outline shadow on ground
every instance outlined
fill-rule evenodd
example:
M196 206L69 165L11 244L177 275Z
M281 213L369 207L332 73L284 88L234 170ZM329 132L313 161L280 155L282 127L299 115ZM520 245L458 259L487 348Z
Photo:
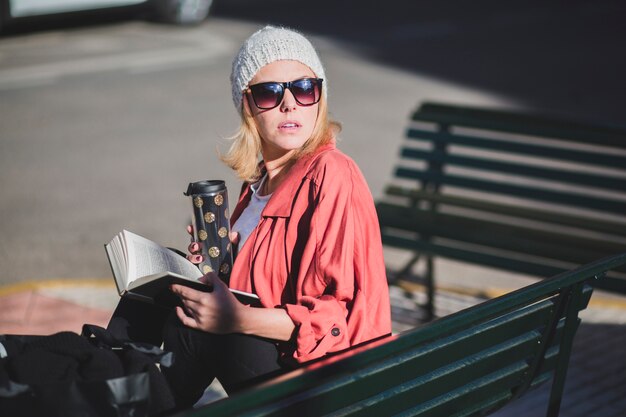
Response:
M469 2L450 0L321 0L313 2L277 0L215 0L213 16L289 26L347 44L372 61L427 75L505 97L532 111L582 120L626 126L626 55L623 51L626 38L626 2L619 0L580 0L547 2L539 0L501 2L494 0L480 0ZM116 20L146 17L144 13L133 13L126 9L107 12L67 15L60 19L35 20L19 27L16 33L110 23Z

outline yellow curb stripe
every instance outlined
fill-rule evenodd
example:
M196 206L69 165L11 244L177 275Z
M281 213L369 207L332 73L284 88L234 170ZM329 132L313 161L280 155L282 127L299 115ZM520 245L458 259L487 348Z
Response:
M6 296L25 291L30 291L47 288L78 287L76 286L85 287L114 288L116 287L110 278L78 278L74 279L62 278L57 279L41 280L33 280L0 286L0 296Z
M626 309L626 300L611 299L604 297L593 295L589 303L590 307L600 308L619 309Z

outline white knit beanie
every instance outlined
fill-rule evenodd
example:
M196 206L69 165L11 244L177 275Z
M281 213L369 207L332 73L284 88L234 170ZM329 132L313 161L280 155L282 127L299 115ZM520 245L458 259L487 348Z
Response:
M323 66L312 44L301 34L293 30L281 27L266 26L253 34L244 42L234 60L232 66L231 78L232 96L235 106L240 113L242 112L242 94L248 87L249 82L262 67L275 61L282 60L293 60L298 61L309 67L314 73L316 77L325 79L322 94L326 97L327 85Z

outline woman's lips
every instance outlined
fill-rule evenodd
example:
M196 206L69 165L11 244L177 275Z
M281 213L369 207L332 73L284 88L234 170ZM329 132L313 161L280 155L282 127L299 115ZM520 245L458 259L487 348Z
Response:
M301 126L298 122L294 121L286 121L279 124L278 128L282 130L292 130L300 128Z

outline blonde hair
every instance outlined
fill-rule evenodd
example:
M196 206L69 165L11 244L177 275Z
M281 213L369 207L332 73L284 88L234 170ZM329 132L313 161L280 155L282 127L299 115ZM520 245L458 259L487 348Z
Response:
M238 130L230 139L232 143L226 155L220 155L220 159L237 173L240 179L247 182L256 182L260 177L261 171L259 165L259 157L261 153L261 139L253 117L249 111L241 111L241 123ZM334 142L341 129L340 123L331 119L329 115L326 97L323 94L318 103L318 112L316 124L310 138L291 156L291 160L295 160L313 152L321 146Z

